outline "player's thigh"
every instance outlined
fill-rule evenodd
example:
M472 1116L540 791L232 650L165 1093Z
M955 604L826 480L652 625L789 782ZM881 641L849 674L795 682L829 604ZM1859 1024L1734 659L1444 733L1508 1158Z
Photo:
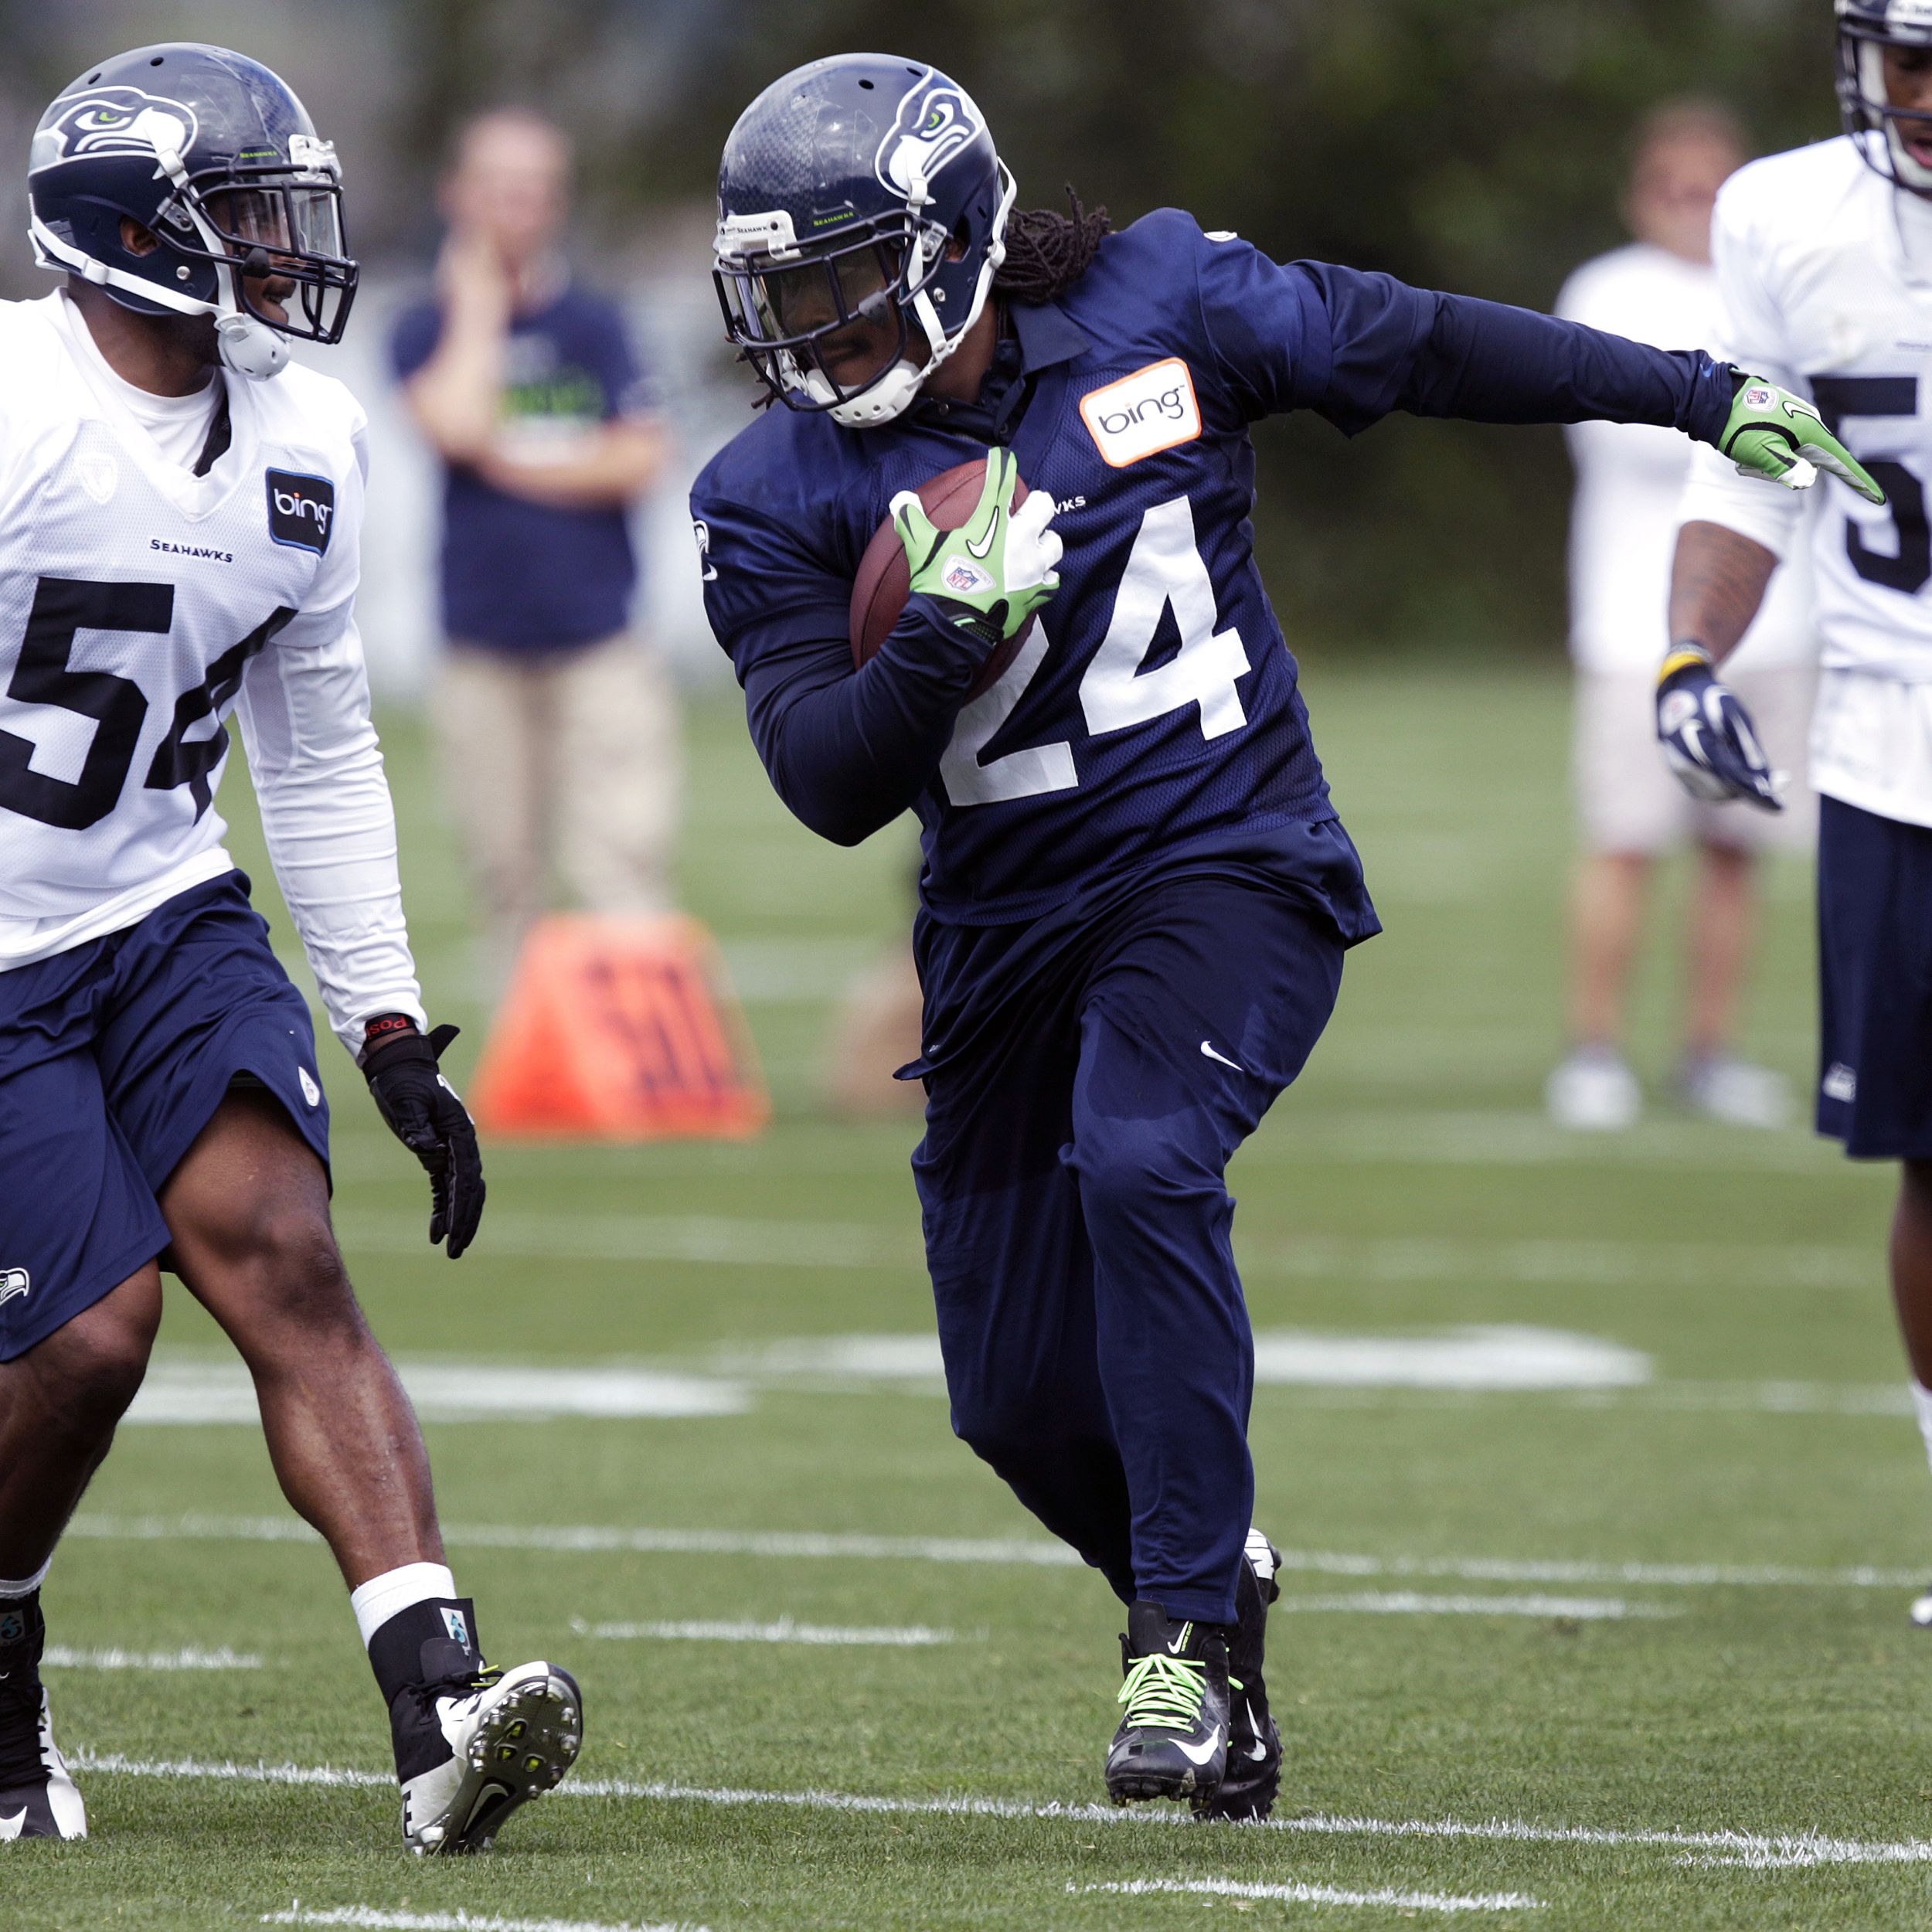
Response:
M306 1003L273 953L266 924L250 904L244 878L233 872L169 901L120 940L97 1048L107 1104L157 1198L233 1089L239 1085L271 1097L318 1175L325 1174L328 1154L328 1107L318 1074L315 1034Z
M326 1172L275 1097L262 1089L243 1089L226 1094L164 1186L158 1200L171 1234L170 1264L247 1356L298 1337L304 1343L330 1334L360 1338L364 1328L331 1225Z
M1650 856L1667 852L1683 842L1692 828L1693 802L1671 771L1656 738L1653 679L1646 673L1583 672L1577 678L1574 701L1572 773L1580 841L1587 852Z
M927 1131L913 1162L955 1429L970 1440L1083 1425L1103 1407L1094 1345L1092 1260L1075 1182L1061 1159L1071 1134L1071 1087L1077 1057L1075 1023L1068 997L1057 997L985 1029L976 1051L944 1062L927 1077Z
M1332 1013L1340 986L1344 947L1326 917L1288 893L1218 878L1177 882L1147 894L1131 924L1090 979L1081 1008L1080 1061L1073 1092L1073 1162L1091 1204L1095 1189L1120 1193L1157 1213L1159 1199L1141 1185L1150 1179L1162 1188L1206 1182L1219 1189L1221 1168L1278 1095L1301 1071Z
M0 975L0 1362L15 1359L53 1335L142 1270L167 1245L168 1231L148 1184L111 1112L92 1043L92 1009L99 985L85 958L65 956Z
M1815 1122L1819 1132L1843 1141L1848 1152L1862 1158L1932 1158L1932 828L1902 823L1827 798L1821 803L1818 882L1821 1006L1821 1071Z

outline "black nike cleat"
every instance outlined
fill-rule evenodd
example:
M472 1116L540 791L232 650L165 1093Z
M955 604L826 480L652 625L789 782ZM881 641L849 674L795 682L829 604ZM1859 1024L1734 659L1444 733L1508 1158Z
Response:
M1236 1593L1237 1620L1229 1645L1230 1727L1226 1772L1213 1794L1194 1800L1192 1808L1197 1818L1239 1821L1264 1819L1270 1814L1281 1785L1283 1753L1278 1730L1270 1712L1263 1672L1267 1608L1279 1597L1279 1554L1262 1531L1250 1529Z
M1224 1628L1188 1621L1170 1621L1158 1604L1143 1600L1131 1606L1128 1631L1121 1639L1124 1681L1118 1698L1125 1711L1109 1751L1104 1775L1110 1797L1118 1804L1155 1799L1196 1800L1211 1794L1222 1781L1227 1766L1229 1720L1228 1646Z
M445 1855L486 1850L512 1811L557 1785L576 1760L582 1737L581 1697L574 1679L560 1667L536 1661L503 1672L485 1670L461 1680L413 1686L398 1696L392 1709L405 1844L417 1855Z
M31 1838L80 1838L87 1835L85 1807L53 1736L47 1699L39 1675L45 1629L36 1594L0 1604L0 1842Z

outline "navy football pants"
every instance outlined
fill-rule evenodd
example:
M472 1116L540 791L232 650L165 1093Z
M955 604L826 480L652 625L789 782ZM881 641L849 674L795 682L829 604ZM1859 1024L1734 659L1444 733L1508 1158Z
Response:
M1332 1010L1341 976L1342 944L1322 914L1267 886L1219 878L1179 880L1150 889L1102 917L957 1059L943 1060L927 1076L927 1132L914 1160L955 1429L1043 1522L1102 1571L1122 1600L1152 1599L1172 1617L1230 1623L1253 1488L1246 1437L1253 1379L1252 1337L1231 1247L1233 1206L1223 1181L1226 1162L1302 1066Z

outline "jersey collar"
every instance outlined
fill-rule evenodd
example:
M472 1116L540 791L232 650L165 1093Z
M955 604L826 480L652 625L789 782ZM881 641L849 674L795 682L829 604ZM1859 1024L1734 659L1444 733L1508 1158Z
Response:
M971 403L921 396L909 414L912 422L990 443L1007 441L1031 396L1033 377L1044 369L1076 359L1090 346L1090 338L1054 304L1011 304L1007 311L1011 333L1002 335L978 397Z
M1023 366L1029 372L1075 359L1091 348L1091 339L1056 302L1036 304L1015 302L1009 304L1008 312L1021 348Z

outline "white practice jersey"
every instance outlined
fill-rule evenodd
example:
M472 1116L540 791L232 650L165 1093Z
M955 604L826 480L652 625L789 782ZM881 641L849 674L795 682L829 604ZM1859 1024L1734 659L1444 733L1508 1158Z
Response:
M1805 530L1806 497L1742 478L1713 451L1698 451L1682 515L1737 529L1784 557L1809 543L1824 670L1812 736L1813 783L1819 791L1885 816L1932 825L1932 543L1925 495L1932 477L1932 203L1898 189L1866 165L1852 142L1842 138L1757 162L1733 176L1719 194L1713 246L1725 310L1716 352L1812 398L1828 423L1888 492L1888 506L1873 507L1828 478L1811 495L1821 498Z
M1666 648L1668 585L1681 505L1695 445L1673 429L1593 421L1571 426L1566 434L1577 478L1569 545L1571 654L1580 669L1594 672L1653 673ZM1595 258L1574 271L1560 294L1555 312L1563 318L1668 350L1709 346L1719 332L1720 301L1715 270L1653 245L1636 243ZM1801 554L1774 577L1763 610L1739 648L1737 662L1757 668L1811 663L1818 648L1810 618L1809 561Z
M341 384L295 365L267 383L226 379L233 440L204 477L169 459L94 352L77 310L61 292L33 303L0 303L0 971L27 964L133 925L168 898L232 869L214 798L229 750L223 720L239 711L274 866L338 1034L354 1051L365 1019L387 1010L423 1018L402 915L393 815L374 730L354 609L365 478L362 410Z

